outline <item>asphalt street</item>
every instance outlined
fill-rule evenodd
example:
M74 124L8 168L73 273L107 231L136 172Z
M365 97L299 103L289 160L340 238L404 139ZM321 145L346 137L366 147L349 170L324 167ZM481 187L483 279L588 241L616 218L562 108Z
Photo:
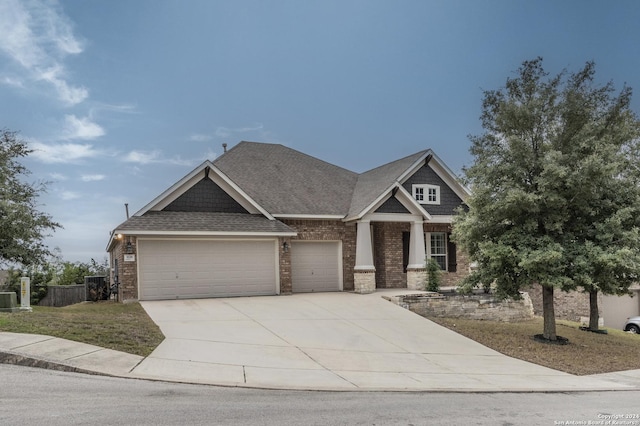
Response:
M353 392L331 392L266 390L171 383L88 375L0 364L0 424L5 425L156 425L429 425L527 425L616 424L640 425L639 391L555 393L511 393Z

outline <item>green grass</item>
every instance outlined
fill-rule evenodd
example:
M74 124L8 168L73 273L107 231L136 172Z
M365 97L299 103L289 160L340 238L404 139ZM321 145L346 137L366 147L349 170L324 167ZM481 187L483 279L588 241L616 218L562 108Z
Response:
M557 321L557 335L570 339L568 345L553 345L535 341L532 336L542 333L543 327L542 318L521 322L512 323L446 318L428 318L433 321L497 351L512 357L576 375L587 375L635 369L640 369L640 335L629 334L620 330L608 329L608 334L601 334L580 330L580 324L567 321Z
M0 313L0 331L9 332L47 335L82 342L120 351L143 356L149 355L162 341L164 337L157 325L150 319L139 303L122 304L108 301L109 302L87 302L60 308L33 306L33 312L5 313Z

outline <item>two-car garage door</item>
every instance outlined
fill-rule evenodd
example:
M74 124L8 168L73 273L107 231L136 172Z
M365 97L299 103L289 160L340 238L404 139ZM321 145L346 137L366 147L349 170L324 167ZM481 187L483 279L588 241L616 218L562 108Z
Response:
M139 288L141 300L175 299L264 295L272 295L277 293L277 240L146 240L140 239L138 243Z

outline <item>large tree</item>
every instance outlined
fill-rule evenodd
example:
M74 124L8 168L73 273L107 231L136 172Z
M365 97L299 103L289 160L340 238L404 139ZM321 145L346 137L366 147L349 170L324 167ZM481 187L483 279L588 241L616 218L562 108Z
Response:
M31 184L24 181L30 172L19 160L28 155L31 151L23 140L19 139L17 133L3 128L0 132L0 264L18 263L26 266L44 262L50 252L42 240L51 232L60 227L49 215L38 210L37 199L46 189L45 183Z
M562 72L552 77L543 70L541 58L523 62L514 78L508 78L504 89L484 91L481 117L484 133L471 138L474 164L464 171L472 190L468 211L460 213L455 222L454 237L478 264L478 269L466 280L467 285L494 283L500 296L519 297L520 290L533 284L542 286L544 326L542 335L549 340L557 340L553 297L556 289L568 290L578 288L618 293L625 291L638 270L638 200L637 174L628 169L631 152L636 149L638 133L637 120L629 109L630 90L626 88L617 96L613 96L611 84L598 88L594 83L594 64L589 62L577 73ZM621 276L629 279L613 281Z
M573 280L572 284L589 294L590 306L590 330L597 330L599 321L598 293L621 295L627 293L630 285L638 280L640 273L640 239L638 234L640 214L640 175L638 171L638 139L640 135L640 123L630 107L632 90L625 86L617 96L611 82L601 86L594 86L595 66L590 61L580 73L575 74L568 80L562 96L562 131L559 135L557 163L562 173L553 190L563 193L569 206L569 217L564 232L568 262L566 274Z

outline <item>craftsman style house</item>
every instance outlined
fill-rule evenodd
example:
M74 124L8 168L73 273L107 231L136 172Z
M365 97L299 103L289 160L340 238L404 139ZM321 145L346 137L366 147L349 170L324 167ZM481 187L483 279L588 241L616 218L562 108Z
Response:
M425 276L425 258L434 258L441 267L445 284L452 285L468 272L468 263L449 238L454 210L463 204L469 192L432 150L422 151L360 174L349 171L281 145L247 142L241 142L214 161L204 162L113 230L107 248L111 261L113 282L118 283L120 300L135 299L145 300L288 294L294 292L349 291L368 293L380 288L423 288Z

